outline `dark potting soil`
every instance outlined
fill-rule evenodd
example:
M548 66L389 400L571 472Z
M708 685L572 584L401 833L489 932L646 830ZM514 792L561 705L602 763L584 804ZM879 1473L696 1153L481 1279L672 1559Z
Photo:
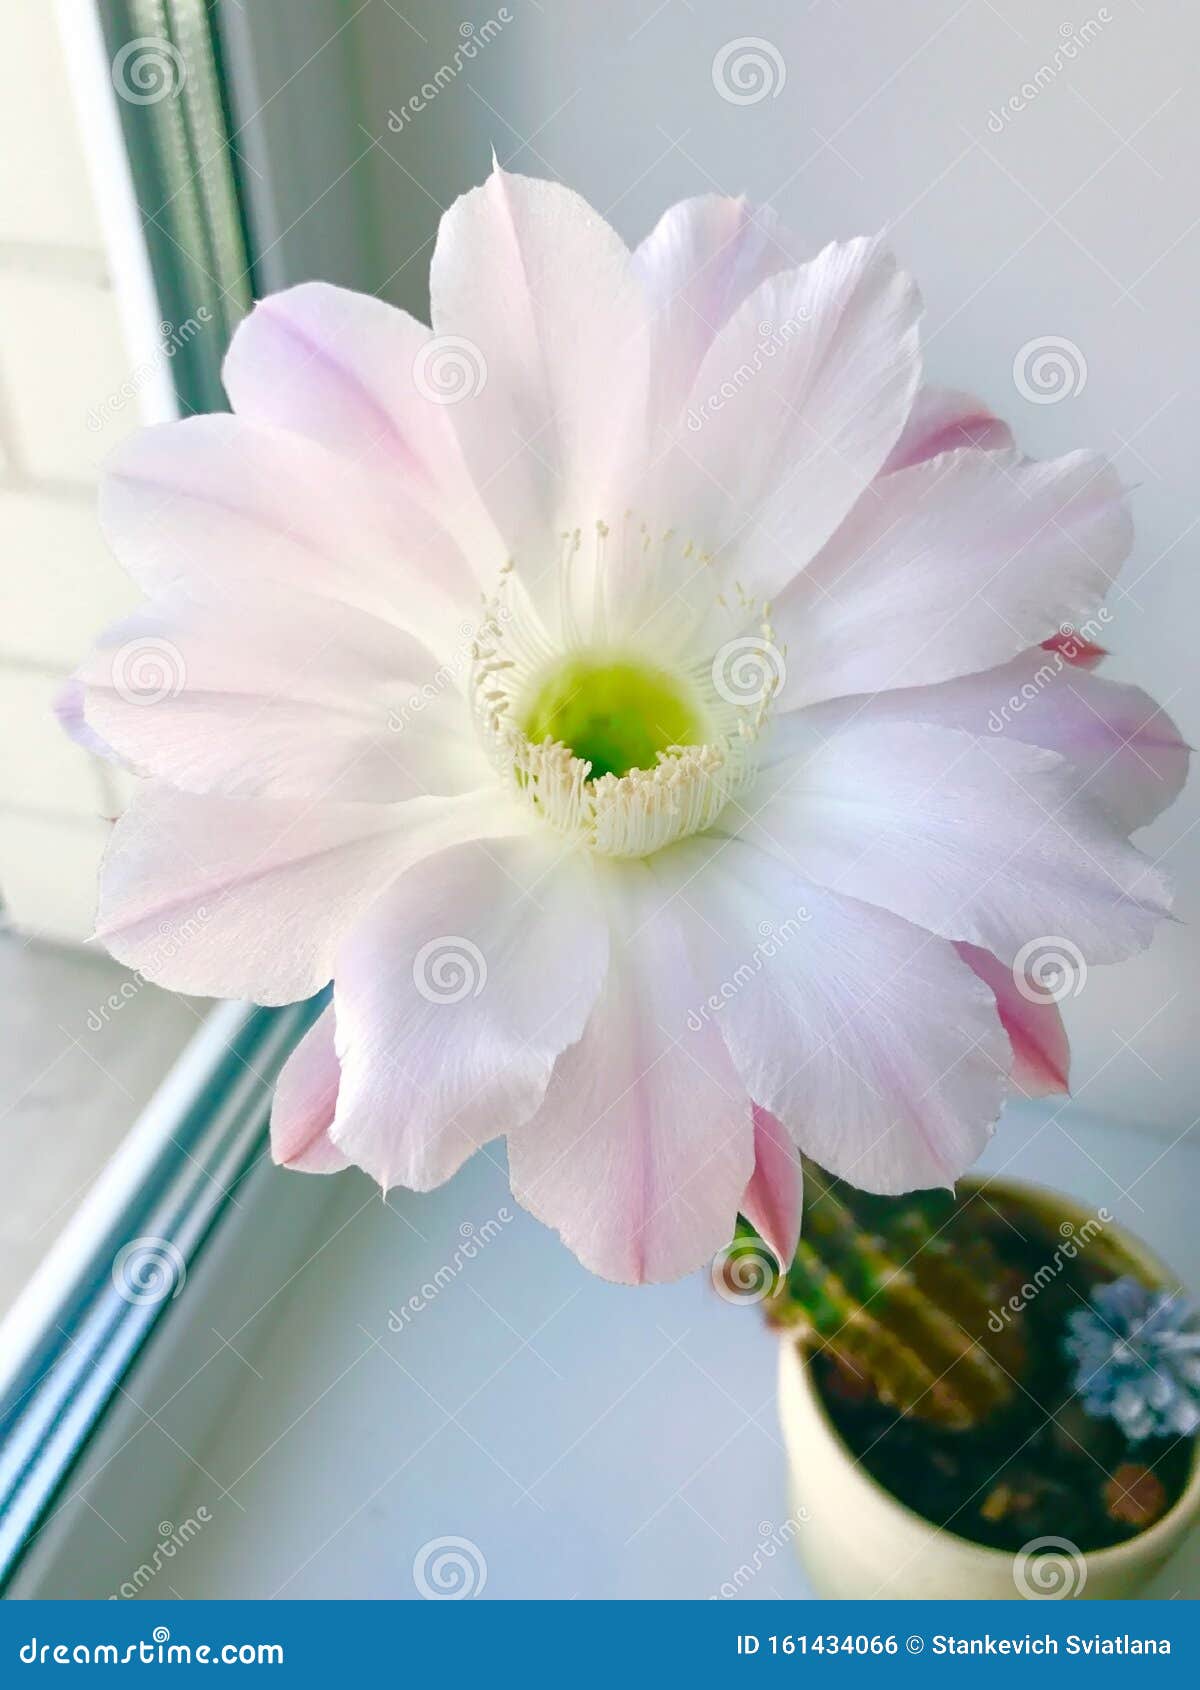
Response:
M826 1352L812 1356L815 1382L831 1419L853 1455L876 1481L918 1514L968 1540L1013 1553L1040 1537L1062 1537L1086 1552L1124 1542L1163 1516L1179 1497L1187 1481L1196 1449L1192 1440L1148 1439L1134 1445L1113 1422L1086 1416L1071 1386L1072 1365L1061 1347L1067 1319L1102 1278L1082 1251L1026 1302L1021 1316L1028 1338L1029 1369L1009 1406L980 1426L957 1431L897 1413L847 1375ZM1043 1264L1056 1258L1057 1238L1025 1209L1012 1210L1012 1224L976 1204L976 1220L1011 1271L1014 1288L1030 1281Z

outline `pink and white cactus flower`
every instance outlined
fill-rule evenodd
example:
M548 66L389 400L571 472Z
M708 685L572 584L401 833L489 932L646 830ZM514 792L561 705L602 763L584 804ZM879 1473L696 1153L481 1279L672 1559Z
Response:
M102 639L62 706L74 729L147 779L115 828L103 870L97 934L119 960L178 991L283 1004L333 983L332 1001L292 1056L278 1084L271 1132L277 1161L313 1173L359 1165L384 1187L437 1187L477 1148L505 1134L513 1192L598 1274L630 1283L686 1274L727 1244L740 1209L787 1261L800 1223L799 1150L860 1187L885 1194L954 1181L980 1155L1008 1094L1063 1088L1068 1054L1056 1002L1025 964L1043 941L1097 965L1142 949L1169 903L1162 876L1128 839L1179 791L1187 754L1173 725L1143 692L1094 673L1102 602L1131 544L1130 516L1114 469L1091 452L1032 462L978 401L921 386L917 288L875 239L851 239L800 263L770 214L718 196L676 204L634 252L572 191L497 170L443 216L431 267L432 329L378 300L312 282L263 300L236 333L224 369L233 411L150 428L117 451L102 496L106 532L150 602Z

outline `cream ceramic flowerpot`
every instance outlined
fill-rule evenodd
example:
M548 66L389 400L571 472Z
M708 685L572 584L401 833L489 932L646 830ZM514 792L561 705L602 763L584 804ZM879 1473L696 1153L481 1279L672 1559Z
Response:
M1136 1596L1200 1517L1200 1456L1195 1455L1185 1491L1167 1514L1150 1528L1121 1544L1082 1555L1063 1539L1031 1558L985 1547L937 1527L896 1499L857 1464L836 1430L815 1387L811 1371L793 1342L783 1341L780 1352L779 1395L781 1420L789 1459L795 1542L817 1594L830 1598L937 1599L1011 1599L1017 1596L1060 1596L1108 1599ZM990 1180L989 1192L1031 1208L1055 1227L1067 1220L1080 1229L1089 1220L1088 1210L1057 1193L1016 1182ZM1109 1232L1149 1282L1170 1285L1178 1283L1166 1267L1132 1236L1110 1225ZM983 1182L962 1182L965 1191Z

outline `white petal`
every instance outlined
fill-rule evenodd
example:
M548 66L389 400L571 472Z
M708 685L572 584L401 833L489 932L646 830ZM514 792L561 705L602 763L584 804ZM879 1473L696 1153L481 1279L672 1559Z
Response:
M701 363L712 341L745 299L766 279L801 262L783 238L776 214L768 207L752 206L744 199L711 194L675 203L633 253L634 268L645 289L653 312L651 383L655 418L662 424L674 423L683 409Z
M307 282L262 299L238 327L224 361L223 381L238 416L301 433L395 483L398 479L462 544L469 559L485 579L504 561L499 539L486 518L464 464L439 378L439 352L428 328L404 312L376 298L320 282Z
M115 828L102 865L97 934L112 955L156 983L184 992L278 1004L306 998L330 980L338 945L344 934L400 872L426 856L461 841L523 830L522 814L494 789L453 798L419 798L394 806L229 798L179 793L155 781L138 794Z
M628 501L629 468L643 460L646 446L647 307L627 250L615 233L580 197L556 183L511 175L496 167L486 183L459 198L442 218L431 268L431 299L435 335L458 341L479 372L449 409L470 470L526 582L545 605L555 603L563 531L581 529L588 543L582 561L586 570L596 521L616 522Z
M922 462L947 451L970 447L987 450L1012 447L1013 437L1010 428L981 401L956 390L925 386L919 390L901 436L883 468L885 474Z
M622 871L609 977L581 1040L559 1059L541 1111L508 1141L513 1195L536 1216L557 1229L586 1268L627 1284L676 1278L706 1262L732 1237L738 1205L754 1167L751 1105L716 1031L685 1037L685 1019L696 998L696 986L675 915L645 868Z
M947 944L886 913L806 883L786 867L738 841L717 848L700 839L682 847L668 874L683 885L680 900L690 915L690 941L704 971L705 999L687 1024L719 1029L750 1094L783 1123L796 1143L824 1167L866 1190L891 1193L951 1183L979 1156L1005 1098L1010 1053L991 992Z
M228 607L180 598L153 604L109 630L77 676L85 686L86 724L140 773L160 776L185 790L255 796L326 798L383 802L470 790L489 778L460 688L469 662L465 649L456 675L407 632L338 602L291 592L270 608L251 598L232 618Z
M101 518L107 537L123 564L149 594L177 586L215 603L240 606L248 594L280 586L342 601L405 626L441 651L461 647L463 610L477 614L478 584L456 544L420 507L393 487L386 502L378 496L378 483L355 464L298 435L215 414L146 428L123 443L110 458L101 489Z
M780 709L849 694L933 683L994 666L1048 637L1064 623L1079 625L1095 614L1129 549L1132 528L1119 481L1104 459L1083 452L1040 464L1011 452L965 449L879 479L821 553L782 593L771 611L775 635L787 652L787 684L780 697Z
M1013 1059L1011 1077L1014 1090L1025 1097L1040 1097L1068 1092L1070 1049L1058 1005L1028 972L1018 981L1018 973L990 953L961 942L954 947L960 956L993 991L999 1016L1011 1043Z
M382 1184L426 1190L446 1180L478 1146L528 1120L542 1101L556 1056L580 1036L605 974L608 931L595 910L587 859L559 852L543 838L446 851L401 877L344 945L337 958L335 999L342 1080L332 1138L337 1147Z
M805 728L806 711L779 722L778 763L764 772L750 799L756 815L728 824L788 861L805 878L881 906L945 938L972 942L1010 962L1023 943L1062 935L1089 964L1113 961L1145 947L1170 900L1164 880L1099 806L1076 795L1077 779L1064 760L1049 752L936 727L889 722L844 727L822 741Z
M897 689L872 697L856 696L812 709L811 718L827 735L850 720L864 728L877 721L900 720L964 729L986 740L1003 739L1040 746L1059 753L1076 771L1075 789L1105 809L1126 832L1146 825L1175 800L1186 779L1190 751L1172 718L1140 688L1111 681L1040 646L999 667L928 687Z
M276 1163L296 1171L321 1174L339 1172L351 1165L331 1141L328 1132L334 1116L339 1085L339 1067L335 1050L333 1009L329 1007L321 1014L292 1051L277 1079L271 1114L271 1153Z
M52 699L52 709L59 726L66 735L84 750L102 759L119 764L125 761L110 744L88 724L85 713L86 691L82 682L74 674L61 682Z
M711 553L751 602L771 598L825 543L884 464L908 416L919 375L917 290L877 242L863 239L828 247L811 263L768 279L747 299L712 344L697 375L675 451L660 471L665 522Z
M786 1269L794 1258L801 1229L803 1202L803 1173L800 1153L783 1124L766 1110L756 1105L754 1109L755 1167L741 1202L742 1212L774 1253L781 1267Z

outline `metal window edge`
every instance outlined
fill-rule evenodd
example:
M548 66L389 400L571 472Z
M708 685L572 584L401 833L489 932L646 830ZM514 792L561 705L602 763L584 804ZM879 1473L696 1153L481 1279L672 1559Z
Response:
M159 337L169 359L171 378L183 415L227 408L220 377L221 355L235 327L252 303L254 290L248 240L243 221L235 139L222 96L221 51L216 9L205 0L104 0L98 11L104 71L108 74L128 162L142 239L146 247L160 311ZM138 77L154 79L144 92Z
M30 1539L47 1515L99 1423L159 1322L163 1321L238 1187L262 1157L273 1083L294 1044L319 1012L320 999L274 1011L234 1003L217 1007L182 1054L0 1328L0 1554L0 1592L8 1587ZM129 1266L129 1246L140 1249L146 1282L140 1282L138 1258Z

